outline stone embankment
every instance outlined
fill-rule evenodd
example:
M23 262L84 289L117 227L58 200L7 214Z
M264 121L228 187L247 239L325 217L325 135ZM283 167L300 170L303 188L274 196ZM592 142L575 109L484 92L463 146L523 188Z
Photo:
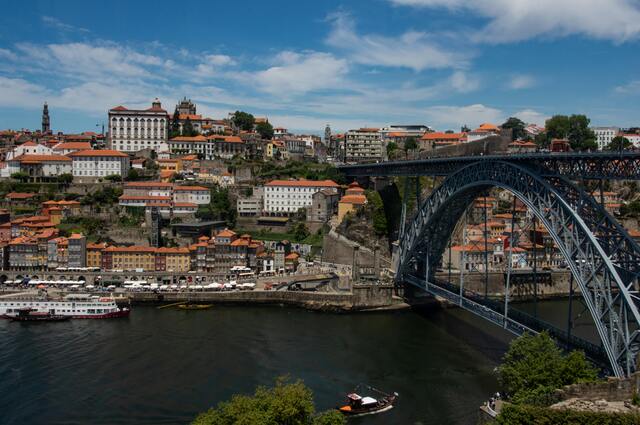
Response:
M165 293L145 292L131 292L126 294L132 303L166 303L186 301L197 303L257 304L288 305L297 306L313 310L345 312L366 311L379 311L385 309L396 309L399 305L403 305L402 301L393 297L393 285L381 284L369 284L365 285L354 285L351 291L331 292L283 291L266 290L220 292L169 292Z

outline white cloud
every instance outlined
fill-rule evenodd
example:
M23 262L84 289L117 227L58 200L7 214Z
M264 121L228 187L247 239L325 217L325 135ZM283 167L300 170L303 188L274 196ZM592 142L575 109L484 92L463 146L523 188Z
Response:
M526 109L517 112L512 115L516 117L529 124L536 124L540 126L544 126L546 120L551 117L544 114L534 110L530 109Z
M0 106L9 107L25 107L27 108L41 106L43 102L51 93L40 85L34 84L22 79L14 79L0 76Z
M636 94L640 93L640 80L635 80L623 85L615 87L614 91L617 93L622 94Z
M357 34L354 30L355 24L348 14L338 12L329 16L328 20L332 25L332 29L326 41L331 46L345 51L349 59L362 64L378 66L411 68L416 71L421 71L425 69L433 69L465 66L468 58L463 54L445 49L437 43L433 37L426 33L415 31L408 31L396 37L390 37L372 34L364 35Z
M89 30L85 28L79 27L75 27L71 25L65 23L58 19L54 17L48 16L41 16L41 20L44 25L51 27L60 31L73 32L89 32Z
M486 122L497 124L502 123L504 115L501 110L486 106L482 104L473 104L466 106L434 106L426 109L426 114L427 124L435 126L437 128L443 128L458 129L464 124L472 128L476 127L480 124Z
M15 61L17 58L17 56L11 51L7 49L0 48L0 58L9 59L7 60Z
M444 8L463 13L470 13L487 18L490 22L477 34L477 40L492 42L515 42L541 36L565 36L577 34L600 39L613 40L619 42L637 38L640 33L640 8L637 0L460 0L388 0L395 4L417 7Z
M456 91L462 93L466 93L474 91L478 89L480 85L479 79L464 72L460 71L455 71L449 79L449 83L451 87Z
M343 78L349 69L346 60L337 58L331 54L320 52L310 52L298 53L285 50L276 56L276 61L281 64L256 73L253 76L259 89L265 92L285 97L319 90L335 88L343 82Z
M235 65L236 63L230 56L217 54L205 55L203 62L197 65L193 74L197 77L211 77L219 74L220 69L226 66Z
M533 87L536 83L535 78L529 75L519 74L521 75L513 75L507 83L507 87L514 90L527 89Z

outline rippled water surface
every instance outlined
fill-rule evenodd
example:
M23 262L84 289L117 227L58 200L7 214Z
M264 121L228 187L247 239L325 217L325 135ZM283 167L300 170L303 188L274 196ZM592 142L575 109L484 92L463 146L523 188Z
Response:
M500 330L462 311L448 310L347 315L309 312L304 310L274 307L215 307L211 310L190 312L137 306L129 319L27 324L0 321L0 424L185 424L198 413L237 392L252 392L256 385L272 383L275 377L286 374L302 379L314 390L316 403L320 409L328 409L342 401L345 393L361 382L400 393L400 402L391 412L354 420L357 424L466 424L475 422L478 406L496 389L497 383L492 371L505 349L509 337Z

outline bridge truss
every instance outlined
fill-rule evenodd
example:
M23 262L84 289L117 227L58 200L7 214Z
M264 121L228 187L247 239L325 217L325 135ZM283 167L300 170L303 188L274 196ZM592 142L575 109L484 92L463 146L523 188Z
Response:
M479 195L494 187L505 189L513 193L546 228L564 258L583 297L583 302L593 318L601 343L601 347L578 341L573 336L572 346L582 348L589 353L605 355L615 376L627 376L636 370L640 343L639 281L640 275L640 247L602 206L590 195L559 173L555 173L546 168L544 173L540 172L542 165L535 163L528 166L517 161L485 160L468 163L452 172L421 204L412 222L406 226L401 237L396 280L416 286L434 295L441 296L515 333L545 329L539 322L530 321L523 313L508 310L508 286L504 304L487 302L460 288L435 278L435 271L457 223L467 209ZM596 178L604 178L604 162L598 166L601 170ZM551 327L546 327L555 337L562 337ZM617 163L610 166L627 169L623 164ZM638 180L640 174L632 177Z

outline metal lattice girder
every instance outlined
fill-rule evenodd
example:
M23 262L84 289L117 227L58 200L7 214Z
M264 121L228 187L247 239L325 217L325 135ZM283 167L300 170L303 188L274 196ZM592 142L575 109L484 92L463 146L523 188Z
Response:
M396 278L401 282L407 274L423 276L422 269L428 270L430 283L457 221L477 196L492 187L499 187L510 191L525 204L547 229L566 261L578 285L593 319L615 376L629 375L636 370L636 358L640 348L640 314L638 310L638 281L640 273L640 248L604 209L589 195L559 175L546 178L537 175L537 171L504 161L479 161L461 169L450 176L423 202L400 242L400 262ZM429 267L425 267L425 259Z
M536 170L536 174L544 176L553 176L560 175L571 178L592 179L609 179L640 180L640 153L634 152L594 152L592 153L553 153L511 154L497 155L435 158L409 161L399 161L354 165L348 165L339 167L342 172L349 176L355 177L384 176L417 176L421 175L438 176L447 176L475 162L489 162L502 161Z

